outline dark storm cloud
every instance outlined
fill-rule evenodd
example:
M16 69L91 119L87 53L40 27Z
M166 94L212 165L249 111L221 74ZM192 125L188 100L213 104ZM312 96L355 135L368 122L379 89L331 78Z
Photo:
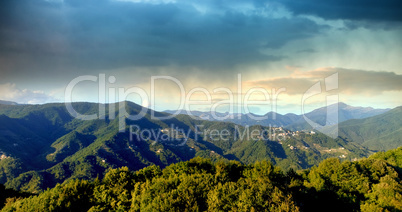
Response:
M301 14L318 16L328 20L329 19L338 19L358 21L381 22L402 22L402 1L398 0L385 0L381 1L377 0L302 0L280 0L287 8L297 15Z
M325 27L303 18L274 18L260 12L263 5L245 1L252 8L245 11L234 8L232 4L225 4L220 1L207 1L197 2L185 1L173 3L162 3L158 4L100 0L76 0L54 1L30 0L2 0L0 5L0 70L3 76L19 75L27 77L40 74L64 74L68 71L93 70L140 66L163 66L167 65L190 66L210 70L228 70L236 65L267 61L282 60L282 55L262 54L261 50L278 48L290 41L316 35ZM196 7L207 8L204 12Z

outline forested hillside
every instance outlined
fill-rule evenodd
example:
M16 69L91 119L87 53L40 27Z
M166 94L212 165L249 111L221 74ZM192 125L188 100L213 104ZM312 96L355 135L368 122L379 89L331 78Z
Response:
M402 144L402 107L397 107L383 114L359 120L351 120L344 122L339 125L339 136L346 138L361 145L373 150L388 150L400 147Z
M248 164L258 161L267 160L281 167L285 170L292 168L296 170L309 168L330 157L337 157L343 160L352 160L367 156L371 153L360 145L341 139L333 139L317 132L305 131L295 132L280 128L273 128L258 126L245 127L236 125L232 123L195 120L185 114L167 120L155 119L151 118L149 110L142 119L134 121L122 118L126 125L125 132L119 132L119 113L114 114L116 118L111 120L107 109L105 119L85 120L76 119L68 113L64 104L46 104L44 105L0 105L0 182L8 188L29 192L39 192L47 188L53 188L56 184L75 179L95 180L98 176L101 180L108 169L126 166L131 170L138 170L151 165L156 165L163 168L173 163L185 161L198 156L216 161L220 159L233 160ZM81 114L96 114L99 109L99 104L89 103L74 103L73 107ZM141 111L142 107L130 102L122 103L129 114L136 115ZM163 117L168 114L155 112L157 117ZM138 134L134 128L139 128ZM219 135L220 131L226 134ZM120 105L114 105L117 109ZM104 107L109 108L110 104Z
M103 180L88 181L84 180L74 180L57 186L38 195L34 195L28 198L9 198L2 211L132 211L368 211L402 211L402 203L401 164L402 148L387 152L375 154L369 158L353 162L347 161L341 162L336 158L326 159L317 166L307 170L296 172L292 169L286 172L266 161L258 162L248 165L243 165L235 161L220 161L213 163L210 159L196 158L170 165L162 170L157 166L150 166L135 172L130 171L127 167L109 170Z

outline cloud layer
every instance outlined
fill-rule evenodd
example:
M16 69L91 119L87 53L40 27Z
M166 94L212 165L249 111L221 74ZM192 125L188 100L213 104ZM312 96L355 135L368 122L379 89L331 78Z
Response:
M297 71L296 69L290 77L281 77L248 82L249 85L255 85L267 88L286 88L286 93L290 95L298 95L303 94L312 86L316 83L323 81L327 77L338 72L338 91L340 94L353 95L361 95L370 96L382 94L383 92L390 91L402 91L402 75L399 75L393 72L388 72L372 71L349 69L327 67L305 72Z
M358 0L350 1L328 0L323 1L319 0L306 0L300 1L282 0L281 3L282 3L293 12L296 14L315 15L321 17L325 19L341 19L354 20L385 21L393 21L402 22L402 15L401 10L402 6L402 2L398 0L386 0L382 1L374 0Z
M284 56L261 53L265 49L273 49L281 47L290 41L310 37L320 32L326 26L321 26L305 18L286 18L275 4L269 6L250 1L243 1L227 4L223 1L183 1L172 3L166 3L154 1L109 1L105 0L87 1L66 0L62 1L49 1L33 0L11 1L6 0L0 3L0 54L3 59L3 69L12 66L13 71L3 70L3 74L28 74L33 71L38 74L55 73L62 73L68 70L90 70L109 69L134 66L159 66L174 65L196 67L206 70L228 70L239 64L248 64L281 60Z
M0 100L6 100L16 102L22 104L39 104L58 101L53 97L51 96L46 94L42 91L33 91L26 89L22 89L17 88L15 84L12 84L9 83L5 84L0 84Z

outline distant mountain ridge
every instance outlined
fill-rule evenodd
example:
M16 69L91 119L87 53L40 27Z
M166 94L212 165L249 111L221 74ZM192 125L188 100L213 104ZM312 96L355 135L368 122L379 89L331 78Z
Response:
M326 107L322 107L314 110L306 114L306 117L320 125L328 127L332 125L338 124L345 121L353 119L361 119L370 117L382 114L389 111L391 109L375 109L371 107L356 107L348 105L341 102L337 104L330 105ZM312 129L312 128L303 118L298 121L287 126L286 127L293 130ZM327 114L328 112L330 117L333 115L330 113L335 113L336 107L338 110L338 121L336 122L330 120L326 120Z
M305 120L303 116L290 113L284 115L274 112L270 112L264 115L246 114L241 114L237 113L233 114L216 112L215 115L220 118L214 118L212 112L191 111L191 114L203 120L232 122L233 123L243 125L243 126L248 125L277 126L277 127L281 126L293 130L302 130L313 129ZM329 126L335 124L352 119L361 119L381 114L391 110L389 109L375 109L371 107L354 107L341 102L336 104L330 105L327 107L322 107L305 114L306 117L320 125L324 126L328 123L326 119L327 113L334 113L336 107L338 110L338 123L329 122ZM166 112L172 114L176 113L176 111L170 110L165 111ZM188 114L187 111L180 111L180 114ZM263 120L256 120L250 117L253 116ZM230 116L227 118L221 118L226 116Z
M0 104L7 105L18 105L18 103L10 101L0 100Z

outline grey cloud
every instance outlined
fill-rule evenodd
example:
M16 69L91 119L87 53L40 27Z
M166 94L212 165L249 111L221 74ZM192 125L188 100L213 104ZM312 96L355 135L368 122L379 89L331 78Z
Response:
M306 48L308 49L303 49L296 52L298 53L316 53L316 50L315 50L311 48Z
M91 1L66 0L62 3L37 0L28 0L14 1L6 0L0 2L0 57L7 62L0 66L0 70L4 76L15 75L28 76L32 73L46 75L64 75L70 71L86 71L136 66L163 66L167 65L192 66L207 70L229 70L236 65L281 60L284 56L262 54L261 50L278 48L293 40L310 37L320 33L325 27L303 18L272 18L252 12L246 13L233 9L233 4L224 4L224 1L207 1L203 2L181 1L173 4L152 4L101 0ZM205 15L194 7L194 3L203 4L209 9ZM255 4L251 1L243 1L250 4Z
M255 81L249 83L269 88L286 88L286 93L290 95L297 95L302 94L317 82L324 82L325 78L335 73L338 73L338 80L339 86L338 91L340 94L353 95L362 95L371 96L380 94L387 91L402 91L402 75L399 75L393 72L359 70L339 68L323 68L315 70L304 72L295 71L292 77L275 78L271 79Z
M399 75L393 72L367 71L361 70L336 69L332 71L339 71L339 88L343 91L349 94L362 94L370 96L373 95L378 95L386 91L402 91L402 75Z

